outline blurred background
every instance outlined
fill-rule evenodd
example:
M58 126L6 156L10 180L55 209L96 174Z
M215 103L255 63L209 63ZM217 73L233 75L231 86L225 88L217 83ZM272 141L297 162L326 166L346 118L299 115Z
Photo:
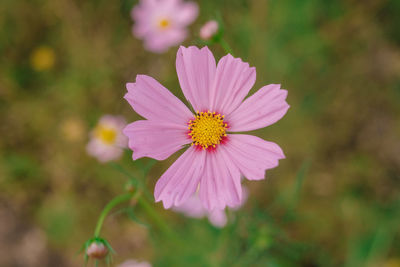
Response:
M291 106L286 116L278 123L253 133L281 145L287 157L277 168L267 172L266 181L244 182L249 191L248 202L238 211L230 213L228 225L221 229L211 226L207 219L197 220L163 209L161 204L152 204L169 225L180 235L186 237L183 243L164 238L155 231L144 213L137 208L135 216L143 225L118 212L107 218L102 234L118 253L113 256L115 265L129 258L149 261L155 266L376 266L395 267L400 265L400 0L342 0L338 1L296 0L198 0L200 13L184 45L199 44L198 31L202 24L220 14L226 26L225 39L232 47L234 54L257 68L257 82L251 93L268 83L279 83L289 91L288 102ZM183 100L175 70L176 47L161 55L145 51L141 41L132 36L130 10L138 2L134 0L104 1L52 0L1 0L0 8L0 266L83 266L83 254L77 254L83 243L92 236L100 212L108 201L123 191L127 178L108 164L102 164L87 154L85 149L90 131L103 114L122 114L129 122L140 118L123 99L126 81L133 82L139 73L154 77ZM179 153L153 166L145 180L151 193L157 179L177 157ZM119 163L135 173L135 166L127 152ZM219 45L210 46L217 59L225 54Z

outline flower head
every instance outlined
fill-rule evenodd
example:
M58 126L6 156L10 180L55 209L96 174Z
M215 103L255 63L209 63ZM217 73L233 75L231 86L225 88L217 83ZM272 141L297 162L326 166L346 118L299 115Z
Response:
M122 133L122 129L126 126L126 122L124 118L119 116L104 115L99 121L99 122L95 128L91 133L91 138L87 146L87 152L91 155L97 158L100 162L105 162L117 159L121 156L123 152L123 148L127 146L127 139Z
M219 27L218 22L214 20L211 20L207 22L201 27L199 34L200 36L203 40L208 40L212 38L218 31Z
M128 83L125 98L137 113L147 119L133 122L122 131L129 139L129 146L133 151L133 158L150 157L159 160L163 160L187 145L191 145L169 168L157 182L154 193L156 201L162 201L165 208L183 205L197 190L204 209L211 210L239 206L242 200L241 175L250 180L264 180L265 170L277 167L279 159L283 159L284 155L280 147L276 144L251 135L234 133L262 128L274 123L284 116L289 107L286 101L287 91L280 89L280 85L272 84L263 87L250 97L244 99L254 84L256 76L255 68L229 54L220 59L217 66L213 55L207 47L200 49L193 46L188 48L182 47L178 50L176 62L177 73L183 93L196 112L192 113L181 101L153 78L143 75L137 75L135 83Z
M196 19L198 12L198 7L196 3L192 2L184 2L181 0L140 0L139 4L132 9L132 17L134 21L133 34L140 39L144 39L144 45L147 50L158 53L162 53L168 50L172 46L178 45L183 42L187 35L186 27Z

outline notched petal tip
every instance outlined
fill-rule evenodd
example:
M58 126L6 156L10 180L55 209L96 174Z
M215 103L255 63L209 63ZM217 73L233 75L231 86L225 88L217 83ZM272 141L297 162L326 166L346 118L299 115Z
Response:
M201 52L205 50L205 51L210 52L211 52L209 48L207 47L209 46L204 46L200 48L196 46L190 46L186 47L181 45L178 50L177 54L181 53L182 56L183 54L184 53L189 52L193 53L194 52Z
M275 145L275 149L276 149L275 153L279 155L277 158L277 160L285 159L286 157L282 149L278 144L272 142L270 143Z
M235 61L238 62L238 63L243 65L243 67L245 67L252 71L255 71L256 69L256 67L250 67L250 64L247 62L242 60L242 58L233 56L233 55L229 53L227 54L222 58L225 58L225 60Z
M126 83L126 88L128 91L133 90L136 84L136 81L135 83L129 82L130 83Z
M136 83L139 81L141 81L149 79L155 79L147 75L143 74L137 74L136 77Z

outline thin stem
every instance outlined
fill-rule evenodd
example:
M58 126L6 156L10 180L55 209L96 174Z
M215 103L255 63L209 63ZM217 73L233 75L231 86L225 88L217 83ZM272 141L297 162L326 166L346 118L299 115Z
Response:
M128 171L119 164L115 162L110 162L110 165L116 170L125 175L131 179L137 179L131 175Z
M104 208L98 220L95 230L94 235L95 237L99 237L100 232L104 221L109 212L116 206L121 203L125 202L131 199L134 195L131 193L127 194L120 195L111 200Z
M141 180L143 179L138 179L134 176L130 174L130 172L126 170L123 166L115 162L111 162L110 164L114 169L118 171L122 174L126 176L131 180L135 181L139 184L137 184L144 193L148 198L151 198L152 195L151 195L146 186L144 181ZM145 178L145 173L143 173L143 177ZM136 163L135 161L134 163Z
M165 222L158 214L154 209L152 205L149 204L148 199L154 201L151 194L149 193L145 184L142 180L132 176L129 171L127 171L124 167L117 163L110 164L117 170L128 177L138 182L138 185L143 193L145 193L138 198L138 203L148 215L152 219L159 229L161 231L170 238L177 240L175 233L171 229ZM148 164L144 169L142 166L138 166L142 171L143 179L145 179L147 172L150 168L152 164ZM133 162L137 165L138 165L138 162Z
M138 199L138 203L143 209L152 219L154 222L163 233L170 238L175 238L174 232L171 229L158 214L145 198L145 196L142 196L142 197Z
M228 53L232 55L233 55L232 49L231 48L227 42L222 38L219 38L218 43L219 41L219 43L226 53Z

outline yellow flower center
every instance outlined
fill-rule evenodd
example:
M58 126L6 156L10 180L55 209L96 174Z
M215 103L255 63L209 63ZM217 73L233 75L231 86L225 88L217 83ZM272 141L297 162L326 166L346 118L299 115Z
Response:
M224 116L215 112L209 112L211 111L203 112L198 112L197 110L194 120L189 120L189 128L190 132L188 134L192 140L192 145L200 146L204 149L211 148L215 148L221 141L226 135L226 130L228 126L223 120Z
M30 61L32 66L34 70L39 71L43 71L51 69L54 66L55 62L55 53L53 49L49 47L45 46L43 46L35 49L31 55Z
M164 19L159 20L158 25L161 30L164 30L170 27L171 23L168 19L162 18Z
M114 144L116 140L117 134L117 132L112 128L106 127L99 125L101 126L97 126L95 130L95 136L99 139L104 143L110 145Z

